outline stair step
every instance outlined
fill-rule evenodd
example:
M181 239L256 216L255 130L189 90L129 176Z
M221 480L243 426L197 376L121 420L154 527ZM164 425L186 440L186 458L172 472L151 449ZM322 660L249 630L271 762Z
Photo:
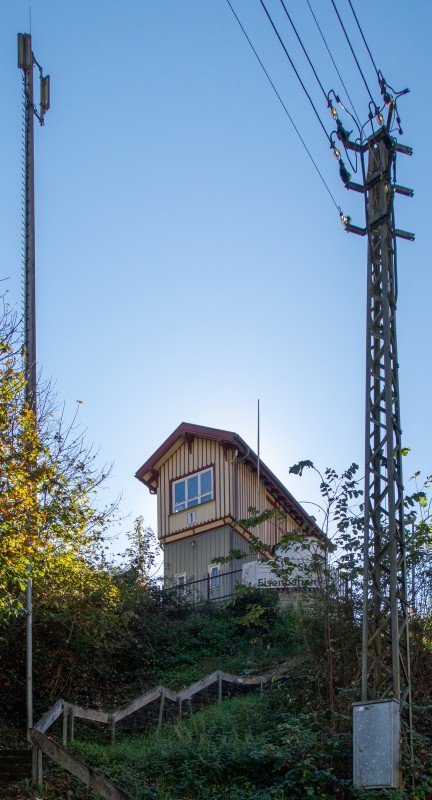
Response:
M32 766L32 749L0 749L0 785L4 786L12 783L24 780L26 778L31 778Z

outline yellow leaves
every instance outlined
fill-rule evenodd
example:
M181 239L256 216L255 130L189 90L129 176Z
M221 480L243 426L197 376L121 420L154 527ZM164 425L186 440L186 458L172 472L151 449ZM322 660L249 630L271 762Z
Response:
M93 495L103 476L95 469L94 456L86 447L75 426L75 417L70 424L65 422L62 409L58 413L48 391L40 405L42 419L37 430L34 414L25 402L25 380L22 369L18 337L7 311L0 309L0 615L8 609L18 606L20 589L24 581L26 563L31 560L37 573L41 575L51 562L55 548L66 548L71 558L85 549L89 542L98 538L110 518L110 509L96 509ZM83 580L97 582L93 571L88 572L82 563L75 571L77 585ZM70 581L74 572L64 553L61 569L69 574ZM107 597L116 598L115 588L108 587Z
M109 572L91 564L82 556L78 555L66 547L61 547L54 550L49 548L36 556L34 567L41 574L42 584L46 582L52 602L52 597L55 596L57 604L72 607L77 604L82 608L85 603L89 604L93 607L96 602L100 602L105 610L111 607L115 608L119 602L120 592Z

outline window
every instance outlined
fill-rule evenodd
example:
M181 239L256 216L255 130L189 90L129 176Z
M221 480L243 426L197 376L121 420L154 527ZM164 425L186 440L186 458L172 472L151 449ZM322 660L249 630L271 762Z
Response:
M186 573L182 573L180 574L176 574L175 577L175 581L178 592L179 595L183 597L186 593Z
M209 568L209 589L211 590L218 589L220 584L220 567L217 565L211 565Z
M173 482L172 506L174 513L204 503L213 499L213 469L210 468Z

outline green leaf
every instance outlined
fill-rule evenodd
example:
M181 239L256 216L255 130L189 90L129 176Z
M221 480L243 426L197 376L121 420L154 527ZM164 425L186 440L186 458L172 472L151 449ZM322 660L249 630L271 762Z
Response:
M313 463L309 460L305 460L297 463L289 468L289 474L296 474L302 477L303 470L306 468L310 468L314 469Z

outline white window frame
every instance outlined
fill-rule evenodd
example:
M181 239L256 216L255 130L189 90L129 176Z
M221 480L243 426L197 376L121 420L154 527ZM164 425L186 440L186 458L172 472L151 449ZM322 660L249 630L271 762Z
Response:
M220 589L220 576L221 574L219 565L212 564L208 566L209 584L209 591Z
M172 510L174 514L184 510L188 510L195 507L200 504L214 500L214 484L213 467L208 467L204 469L187 475L172 482ZM198 480L198 491L196 495L188 497L188 479L196 477ZM180 501L176 503L175 496L176 485L178 487L181 483L185 484L184 500ZM203 491L201 486L202 476L210 473L211 483L210 491Z
M186 593L186 583L187 579L186 572L182 572L182 573L175 574L175 582L177 590L179 595L184 596Z

